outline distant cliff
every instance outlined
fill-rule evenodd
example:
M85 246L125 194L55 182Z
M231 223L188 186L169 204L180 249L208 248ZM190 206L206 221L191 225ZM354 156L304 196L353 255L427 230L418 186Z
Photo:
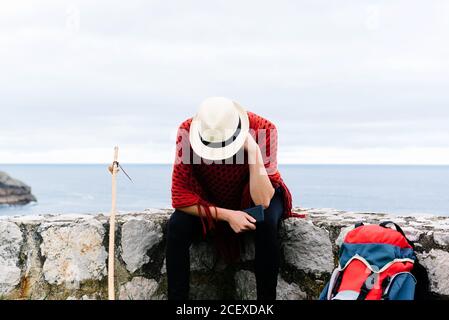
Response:
M108 217L104 215L48 215L40 216L4 217L0 219L0 298L7 299L107 299L107 273ZM449 217L425 216L407 217L343 212L335 210L298 210L307 213L307 219L292 218L284 221L280 230L282 241L282 260L278 288L278 299L316 299L335 265L338 245L346 231L356 222L377 223L382 220L392 220L400 224L411 239L417 242L417 252L422 265L426 268L430 279L430 287L433 297L445 299L449 297ZM118 299L166 299L165 242L165 227L171 210L148 210L143 212L122 214L117 217L116 270L116 289ZM191 251L191 298L196 299L254 299L256 295L253 269L254 249L251 234L247 234L241 262L234 265L227 265L215 257L212 244L203 242L193 244Z
M18 180L14 179L7 174L0 171L0 205L20 205L27 204L30 202L36 201L36 199L31 192L31 188L24 183Z

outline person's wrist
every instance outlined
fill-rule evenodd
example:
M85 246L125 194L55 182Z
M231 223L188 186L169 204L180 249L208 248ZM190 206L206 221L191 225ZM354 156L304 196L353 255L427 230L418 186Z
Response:
M226 209L220 209L221 213L220 211L221 220L226 221L224 222L229 222L230 214L230 210Z

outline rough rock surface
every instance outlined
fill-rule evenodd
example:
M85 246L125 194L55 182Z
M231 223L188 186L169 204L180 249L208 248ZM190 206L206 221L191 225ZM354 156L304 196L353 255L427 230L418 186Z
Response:
M21 205L26 204L30 202L36 201L36 199L31 193L31 188L24 183L18 180L11 177L7 174L0 171L0 205Z
M235 298L237 300L257 300L256 280L255 275L253 272L246 270L239 270L235 275L235 287L236 291ZM303 300L307 297L306 293L301 290L299 286L294 283L290 284L280 277L278 278L277 295L276 300Z
M293 283L289 284L284 279L280 278L278 280L277 292L277 296L276 299L279 300L304 300L307 298L307 294L301 290L301 289L297 284Z
M420 263L425 266L428 271L432 291L440 295L449 296L449 274L448 270L449 262L449 253L438 249L432 249L430 252L419 255Z
M108 217L104 215L48 215L40 216L0 217L0 298L7 299L107 299L106 267L107 257ZM316 299L328 279L337 261L338 246L345 234L355 222L376 223L387 220L392 220L400 224L409 237L416 241L416 249L421 262L428 272L433 296L440 299L449 299L449 217L427 216L394 216L383 214L345 212L331 209L295 209L307 215L306 219L289 218L281 226L282 251L281 266L277 291L277 299ZM119 299L165 299L167 292L166 273L164 265L165 255L165 229L171 210L148 210L143 212L121 214L117 215L116 260L116 294ZM209 242L197 242L191 248L191 299L255 299L254 252L253 236L248 234L243 245L244 252L240 262L228 265L214 255L214 246Z
M122 285L119 290L119 300L151 300L155 298L155 294L158 287L158 283L153 279L147 279L143 277L134 277L132 280Z
M103 245L105 231L101 223L94 219L90 219L80 222L64 223L66 222L43 224L40 228L40 233L42 237L41 253L45 260L43 267L44 276L46 281L51 284L63 284L69 287L79 288L81 282L89 280L101 280L106 274L106 263L107 253Z
M150 250L162 240L163 236L162 230L159 224L154 223L153 221L149 221L138 219L131 219L123 224L122 228L121 239L122 258L126 265L127 270L132 273L150 261L150 257L146 254Z
M19 227L14 223L6 221L0 221L0 296L7 294L17 285L19 284L21 277L21 270L19 267L19 260L21 245L23 241L22 233Z
M438 231L440 232L434 232L434 240L437 245L442 246L449 246L449 233Z
M215 255L214 246L210 243L202 242L198 242L200 243L195 243L191 246L190 250L191 264L191 271L208 271L213 270L217 263L217 259Z
M314 226L312 222L304 219L290 219L284 222L284 226L282 234L282 248L286 263L299 270L309 273L316 274L331 273L334 267L332 249L332 245L330 241L328 231Z
M238 300L257 300L256 281L255 276L253 272L246 270L239 270L235 275L235 281L236 293L235 298Z

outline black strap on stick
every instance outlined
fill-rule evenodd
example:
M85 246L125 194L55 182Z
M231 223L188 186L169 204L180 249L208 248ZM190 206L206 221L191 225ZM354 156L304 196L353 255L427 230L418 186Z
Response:
M133 180L131 178L120 164L118 161L114 161L113 163L113 167L115 165L123 171L123 172L129 180L133 183Z

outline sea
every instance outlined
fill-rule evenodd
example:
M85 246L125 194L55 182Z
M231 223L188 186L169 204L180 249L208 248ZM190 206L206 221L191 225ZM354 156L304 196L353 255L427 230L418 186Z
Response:
M383 212L400 215L404 214L411 215L424 214L449 215L449 166L350 165L280 165L279 170L292 193L294 206L309 208L333 208L341 210L359 212ZM70 214L75 213L109 213L111 205L111 176L107 170L107 165L96 164L92 165L43 164L33 165L0 165L0 171L4 171L31 186L38 202L23 206L0 206L0 215ZM127 164L121 164L134 182L129 181L122 172L118 177L117 207L120 212L139 211L149 208L171 208L170 194L172 166L163 164L159 165Z

